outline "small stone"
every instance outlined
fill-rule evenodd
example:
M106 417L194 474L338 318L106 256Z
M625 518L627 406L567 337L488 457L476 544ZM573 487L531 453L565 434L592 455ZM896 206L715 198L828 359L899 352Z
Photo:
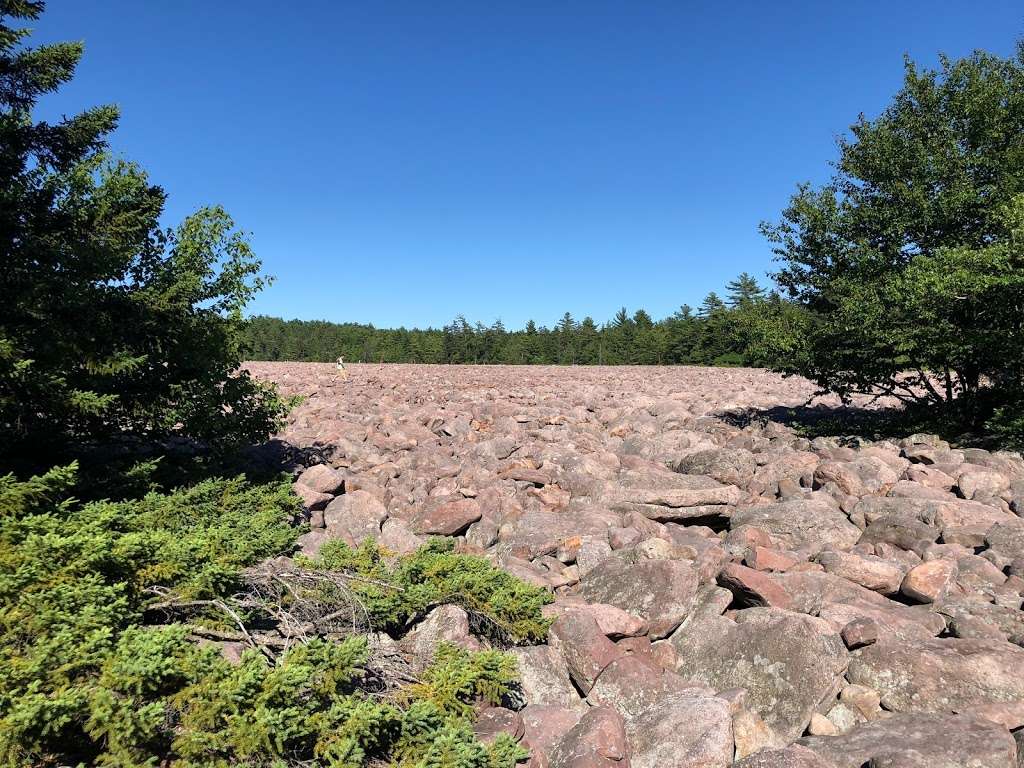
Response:
M853 707L867 720L877 719L881 715L880 696L878 692L863 685L847 684L840 693L840 701Z
M826 717L819 713L813 713L807 729L807 733L813 736L831 736L836 735L840 732L833 723Z
M906 575L900 588L901 593L910 598L925 603L934 603L943 597L956 577L958 567L954 561L940 559L923 563L911 569Z
M343 473L324 464L320 464L305 469L299 476L296 482L318 493L332 495L337 495L344 490L346 475Z
M841 636L847 647L852 650L875 643L879 637L879 629L877 623L871 618L859 618L851 621L842 628Z

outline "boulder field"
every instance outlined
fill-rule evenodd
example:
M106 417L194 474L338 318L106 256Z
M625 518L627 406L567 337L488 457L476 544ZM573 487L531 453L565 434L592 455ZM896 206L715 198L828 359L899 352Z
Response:
M806 437L763 415L802 405L815 391L810 383L751 369L494 367L350 365L343 380L331 364L249 363L250 372L304 398L279 438L307 458L295 481L312 529L299 542L308 555L332 538L355 545L371 537L393 553L410 552L432 536L453 536L460 551L479 554L523 580L553 592L548 644L514 649L522 684L515 701L479 713L480 738L507 731L531 751L531 768L778 766L799 768L924 767L1015 768L1024 729L1024 463L1017 453L954 447L930 434L872 441ZM447 606L426 617L414 631L416 652L425 653L441 639L474 648L485 646L459 607Z

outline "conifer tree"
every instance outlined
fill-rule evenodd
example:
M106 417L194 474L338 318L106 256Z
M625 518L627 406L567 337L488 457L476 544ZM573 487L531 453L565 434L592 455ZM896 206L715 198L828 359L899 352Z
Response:
M284 406L271 390L237 371L241 358L242 307L265 283L245 238L221 208L202 209L173 230L160 229L165 195L138 166L107 156L107 138L119 122L117 108L99 106L53 123L37 122L32 115L39 99L70 81L84 49L80 43L55 43L29 49L23 24L39 18L43 2L7 0L0 3L0 254L0 451L29 461L34 454L52 461L58 452L73 445L130 433L150 439L173 434L209 441L257 438L271 431Z
M765 298L765 291L753 276L744 271L735 279L726 284L727 298L726 303L733 308L748 305Z

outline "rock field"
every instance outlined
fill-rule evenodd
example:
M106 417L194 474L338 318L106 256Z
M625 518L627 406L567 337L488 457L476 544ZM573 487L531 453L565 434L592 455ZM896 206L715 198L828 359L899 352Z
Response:
M302 470L295 485L309 512L312 529L300 542L308 554L333 537L355 544L369 537L395 552L411 551L433 534L456 537L458 545L555 594L548 645L513 649L521 669L522 701L481 713L479 733L511 732L532 752L529 765L537 768L773 766L804 768L1017 767L1017 747L1024 739L1024 463L1019 454L954 448L929 434L871 443L802 438L780 422L731 418L742 410L801 405L814 391L809 383L750 369L492 367L351 365L344 380L331 364L250 363L250 371L306 398L280 438L299 447L318 447L325 463ZM463 610L448 605L427 617L411 635L419 652L442 640L480 648Z

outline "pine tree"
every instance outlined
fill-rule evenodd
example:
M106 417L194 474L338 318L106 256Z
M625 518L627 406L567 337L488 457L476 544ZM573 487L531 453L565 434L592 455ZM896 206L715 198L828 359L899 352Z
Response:
M0 3L0 255L0 452L52 462L56 451L127 432L151 438L177 434L208 441L260 438L272 430L284 407L271 391L237 370L242 354L243 306L265 283L258 276L259 264L225 212L218 208L201 210L172 231L160 229L165 193L137 166L106 155L107 139L118 123L118 110L112 106L95 107L52 124L33 120L37 99L70 81L84 49L80 43L57 43L26 49L21 22L39 18L43 2L8 0Z
M638 309L633 316L633 323L640 329L647 330L653 327L654 323L650 315L644 309Z
M705 319L725 309L725 305L716 292L711 291L704 299L698 311L699 316Z
M558 362L562 364L568 363L572 364L576 364L576 346L577 324L569 312L565 312L563 316L557 324L556 329L558 337Z
M765 289L760 286L755 278L748 273L744 271L734 280L729 282L726 287L727 293L727 302L729 306L734 308L750 304L765 299Z

